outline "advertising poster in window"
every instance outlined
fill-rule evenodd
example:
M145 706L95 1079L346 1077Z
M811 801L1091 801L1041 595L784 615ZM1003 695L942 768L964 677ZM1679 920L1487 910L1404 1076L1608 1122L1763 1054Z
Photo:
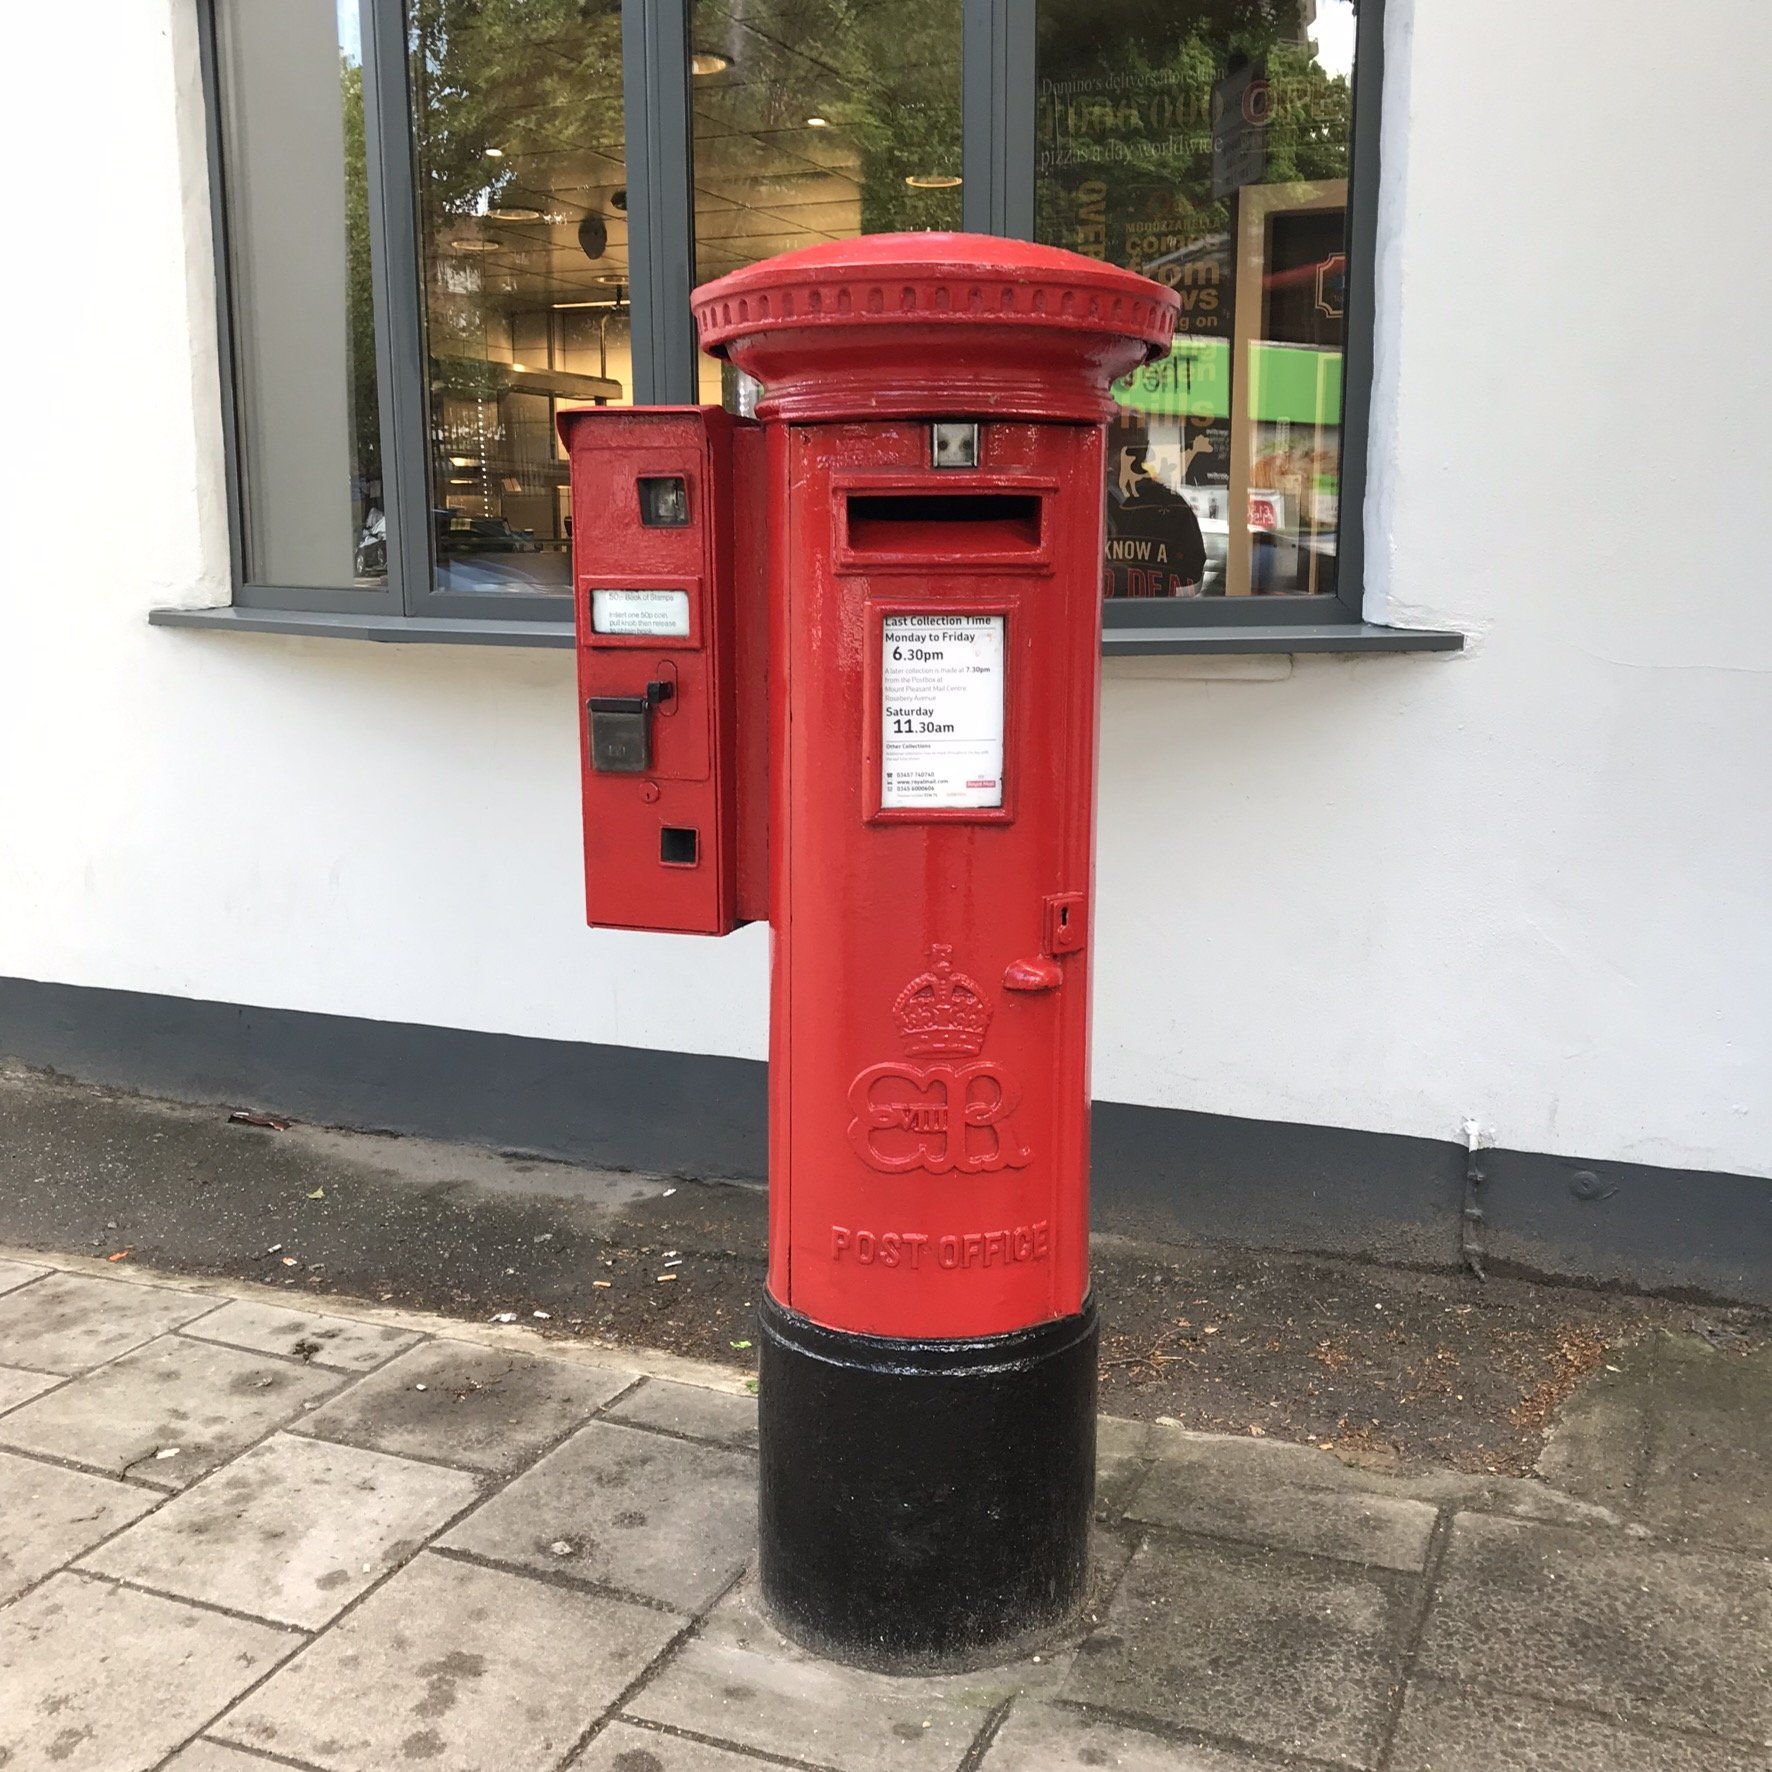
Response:
M1063 195L1052 207L1068 224L1068 236L1052 243L1138 271L1176 291L1180 304L1175 351L1134 378L1142 399L1119 405L1107 439L1107 595L1124 598L1195 596L1222 585L1229 478L1230 342L1234 317L1235 257L1226 204L1211 199L1187 174L1223 156L1218 119L1223 99L1216 86L1189 79L1184 69L1152 68L1073 83L1065 93L1042 89L1043 164Z

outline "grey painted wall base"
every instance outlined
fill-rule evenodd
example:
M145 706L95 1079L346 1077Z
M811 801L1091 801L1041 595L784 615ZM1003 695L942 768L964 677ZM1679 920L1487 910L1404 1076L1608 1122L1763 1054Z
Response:
M412 1133L547 1154L599 1167L761 1180L766 1164L766 1066L754 1061L595 1045L0 978L0 1054L86 1080L192 1101L267 1108L320 1123ZM1098 1101L1094 1121L1094 1217L1097 1230L1163 1241L1202 1240L1447 1267L1457 1264L1465 1154L1457 1142ZM1772 1179L1503 1150L1483 1153L1489 1265L1591 1282L1772 1304Z

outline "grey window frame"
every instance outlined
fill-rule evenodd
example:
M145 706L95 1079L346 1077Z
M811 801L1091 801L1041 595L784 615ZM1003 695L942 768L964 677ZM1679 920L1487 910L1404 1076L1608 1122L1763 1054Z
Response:
M476 595L437 588L432 533L422 274L408 45L407 0L360 0L374 315L389 569L385 589L361 590L255 583L248 574L228 231L227 178L219 92L217 0L197 0L210 174L233 597L229 610L153 610L157 624L341 634L356 638L540 645L571 645L571 622L560 595ZM1384 628L1363 621L1363 512L1369 427L1384 0L1358 0L1348 226L1349 263L1338 588L1334 595L1109 601L1104 612L1104 649L1112 653L1455 649L1463 643L1456 633ZM691 0L621 0L635 403L693 403L697 397L697 360L688 299L693 280L693 184L689 68ZM1031 239L1035 226L1036 0L962 0L962 226L974 231Z

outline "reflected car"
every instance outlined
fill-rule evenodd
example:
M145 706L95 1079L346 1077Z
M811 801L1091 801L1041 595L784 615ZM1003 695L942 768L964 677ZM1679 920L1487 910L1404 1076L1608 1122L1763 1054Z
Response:
M539 553L542 549L532 530L515 528L504 519L496 517L465 517L449 512L437 513L437 546L440 553Z
M387 569L386 521L384 513L378 508L370 509L356 544L354 571L357 578L373 578L386 576Z
M1224 488L1183 486L1180 494L1192 508L1200 531L1205 555L1203 572L1197 595L1222 595L1226 589L1229 542L1229 524L1226 514L1229 493Z
M1229 546L1229 523L1225 518L1207 516L1199 519L1205 551L1205 567L1200 589L1201 595L1217 595L1225 593Z

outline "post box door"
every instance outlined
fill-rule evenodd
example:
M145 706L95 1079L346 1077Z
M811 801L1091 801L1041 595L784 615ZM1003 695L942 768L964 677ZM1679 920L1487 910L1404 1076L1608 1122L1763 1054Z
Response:
M786 845L804 844L830 864L815 888L788 898L778 869L776 1001L793 1056L772 1083L772 1292L823 1324L886 1335L986 1335L1077 1312L1086 1289L1087 1107L1073 1080L1087 1071L1093 743L1098 701L1101 528L1099 436L1090 425L987 423L976 469L933 469L928 424L798 426L788 434L795 499L782 616L773 640L789 676L774 811Z

